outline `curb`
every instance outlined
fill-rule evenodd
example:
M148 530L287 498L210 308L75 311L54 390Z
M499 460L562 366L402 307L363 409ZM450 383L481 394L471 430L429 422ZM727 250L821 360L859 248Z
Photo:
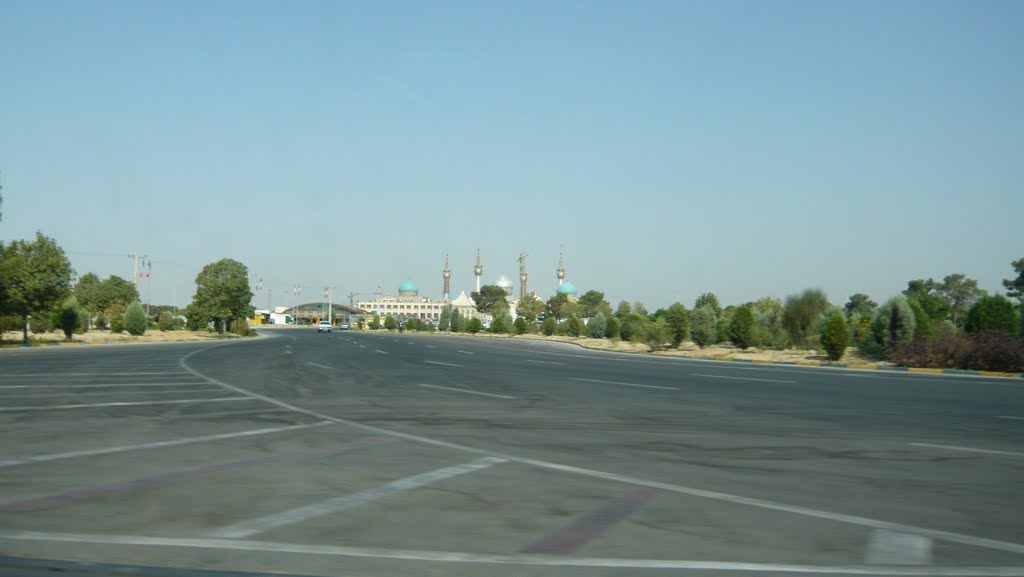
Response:
M207 339L176 339L168 338L156 340L142 341L108 341L96 343L90 343L82 341L48 341L40 342L4 344L0 345L0 349L46 348L59 347L115 346L178 343L222 342L229 341L241 341L243 338L224 338L214 337Z

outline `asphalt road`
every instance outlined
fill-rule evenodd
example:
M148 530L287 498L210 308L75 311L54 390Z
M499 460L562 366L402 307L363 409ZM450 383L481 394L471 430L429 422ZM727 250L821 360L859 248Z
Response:
M0 556L0 575L41 575L52 567L73 574L163 575L153 566L178 568L168 575L193 575L193 570L331 575L749 575L753 574L1024 575L1024 523L1019 512L1024 491L1024 381L725 363L594 352L556 343L494 338L279 329L265 339L220 345L194 344L0 351Z

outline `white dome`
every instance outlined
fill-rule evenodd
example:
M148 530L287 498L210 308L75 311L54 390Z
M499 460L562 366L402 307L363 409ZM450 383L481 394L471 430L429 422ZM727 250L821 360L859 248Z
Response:
M503 274L497 279L496 286L503 288L510 288L514 285L509 278Z

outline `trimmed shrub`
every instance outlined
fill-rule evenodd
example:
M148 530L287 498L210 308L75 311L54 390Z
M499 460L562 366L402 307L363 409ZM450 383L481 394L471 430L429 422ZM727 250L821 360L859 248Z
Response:
M645 341L651 350L659 350L665 348L667 343L671 343L673 335L667 322L662 316L655 320L646 324L644 329L645 335L644 334Z
M736 346L745 349L756 345L755 320L750 306L743 306L738 308L734 314L728 329L729 340Z
M89 309L80 308L78 317L75 328L74 333L80 335L85 334L91 329L90 325L93 314Z
M1020 329L1019 325L1019 315L1014 306L1010 301L1001 295L982 297L978 302L974 304L968 312L964 328L965 332L972 334L980 334L995 333L1011 335L1017 335Z
M706 305L696 309L690 313L690 332L692 341L701 348L714 344L716 337L716 328L717 320L713 309Z
M382 327L381 319L379 314L375 313L373 316L369 325L370 330L380 330Z
M547 317L542 323L541 328L541 332L546 336L551 336L555 333L557 326L556 320L552 317Z
M591 338L603 338L606 336L607 324L607 319L602 312L598 312L587 324L587 336Z
M77 299L73 294L62 303L60 311L60 327L64 333L67 341L73 340L73 335L80 321L80 310Z
M124 321L125 308L123 304L117 303L109 308L106 314L109 319L110 332L117 334L123 332L125 328Z
M466 331L474 335L478 333L482 330L482 321L478 318L475 317L468 320L466 324Z
M158 326L159 330L164 332L168 331L173 330L173 319L172 315L170 311L161 311L158 318Z
M525 318L520 316L515 319L514 324L514 333L517 335L521 335L526 333L529 326Z
M575 315L571 315L567 321L566 326L567 334L574 337L579 337L581 333L582 324L579 318Z
M647 322L646 317L634 313L629 315L621 322L620 329L620 335L622 340L627 340L631 342L644 342L646 339L645 331Z
M898 343L892 348L891 360L903 366L1010 372L1024 372L1024 340L1010 335L994 333L967 335L944 332L931 341L919 340L908 343Z
M130 334L136 336L140 336L145 333L148 323L146 316L142 307L138 302L133 302L126 309L124 315L124 329Z
M614 317L608 317L606 321L606 327L605 331L607 339L616 339L620 338L620 324L618 319Z
M828 318L825 323L821 335L821 344L825 350L829 360L833 361L837 361L841 359L851 339L850 331L845 318L841 312L833 312Z
M884 303L875 313L871 328L871 353L882 358L888 358L894 346L901 343L908 343L913 340L915 332L915 317L905 297L897 296Z
M665 317L671 336L671 342L674 347L679 347L690 335L689 315L685 306L680 303L673 303L668 309Z
M496 334L507 333L506 323L505 325L506 319L504 315L499 315L493 319L490 326L490 332Z
M398 322L393 316L387 315L384 320L384 329L391 331L398 329Z
M30 317L29 322L29 330L34 334L42 334L50 331L51 320L46 314L35 314Z

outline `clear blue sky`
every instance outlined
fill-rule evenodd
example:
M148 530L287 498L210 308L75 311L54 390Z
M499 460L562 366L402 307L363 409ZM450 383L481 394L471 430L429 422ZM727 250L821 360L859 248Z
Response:
M0 1L0 7L0 166L4 197L0 239L28 238L40 229L66 248L78 273L130 275L129 253L149 254L153 263L152 303L185 305L200 267L225 256L241 260L278 296L299 283L310 301L329 283L341 294L391 292L410 277L426 296L440 297L444 255L452 257L454 289L472 290L475 247L482 248L486 282L517 273L517 255L527 251L531 290L553 294L559 247L564 244L568 278L582 290L601 289L611 301L640 300L652 309L714 290L726 305L820 286L839 305L857 291L881 300L901 291L908 279L963 272L994 292L1024 250L1024 1L606 2L450 2Z

